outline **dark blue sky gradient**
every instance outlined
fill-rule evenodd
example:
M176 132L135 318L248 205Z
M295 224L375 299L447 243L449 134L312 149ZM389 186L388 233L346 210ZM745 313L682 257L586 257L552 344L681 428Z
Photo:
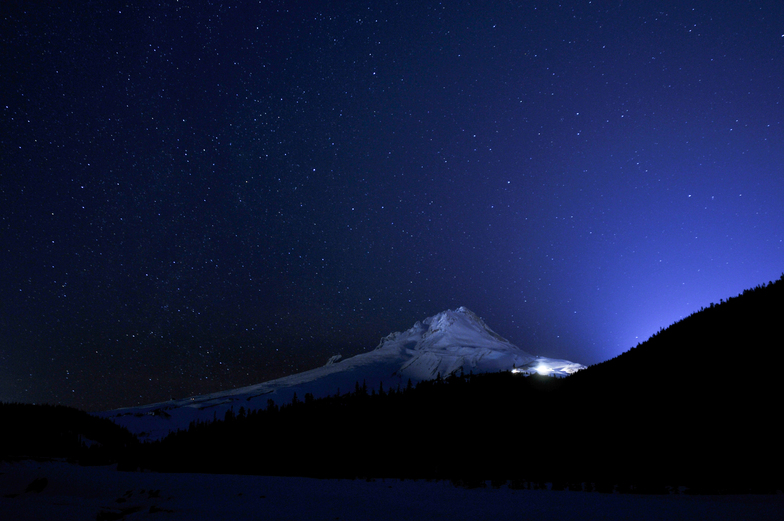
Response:
M333 354L351 355L375 347L380 337L445 309L466 305L502 335L531 353L592 364L614 357L683 316L783 274L784 261L784 10L778 1L660 2L260 2L163 2L142 8L111 2L73 6L2 3L0 177L0 400L58 402L94 410L155 401L245 385L322 365Z

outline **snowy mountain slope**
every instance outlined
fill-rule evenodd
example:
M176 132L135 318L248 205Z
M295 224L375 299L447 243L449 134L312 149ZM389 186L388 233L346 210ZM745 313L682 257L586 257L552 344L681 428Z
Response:
M536 372L564 376L585 367L569 361L536 357L515 346L490 329L477 315L463 306L455 310L447 310L416 324L407 331L393 333L383 338L373 351L345 359L335 355L322 367L274 380L242 388L183 399L98 413L148 439L159 439L171 430L186 429L192 420L222 419L227 410L266 408L269 399L279 404L290 402L295 394L301 399L309 392L316 398L353 391L356 385L366 383L368 387L377 389L382 385L387 389L406 385L409 379L414 383L463 371L477 373L515 370L526 373Z

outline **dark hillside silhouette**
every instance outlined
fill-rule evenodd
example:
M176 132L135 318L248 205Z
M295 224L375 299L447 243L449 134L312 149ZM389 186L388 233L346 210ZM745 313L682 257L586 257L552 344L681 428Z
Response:
M121 455L138 443L135 437L125 429L106 419L99 418L77 409L63 406L10 403L0 403L0 460L24 458L67 458L88 464L101 464L117 462Z
M744 291L741 295L703 309L659 332L643 343L620 356L576 374L565 382L565 394L580 398L580 414L577 418L581 423L612 426L612 431L604 427L591 436L592 450L585 454L585 471L602 475L604 454L620 450L616 476L633 476L639 481L651 477L674 476L680 482L713 489L756 488L768 486L772 475L781 487L782 452L780 442L783 433L777 418L784 390L778 371L784 361L784 336L781 328L784 318L784 279L784 275L777 282ZM624 451L628 455L627 463L621 463Z

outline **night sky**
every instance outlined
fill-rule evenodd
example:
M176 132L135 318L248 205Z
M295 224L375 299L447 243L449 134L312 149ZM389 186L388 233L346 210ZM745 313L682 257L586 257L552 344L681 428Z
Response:
M333 353L348 356L375 348L381 337L448 308L466 305L502 336L533 354L591 364L612 358L703 306L780 277L784 269L784 5L779 1L629 1L501 2L369 1L279 2L150 2L2 3L0 34L0 401L60 403L95 410L127 406L242 386L323 365Z

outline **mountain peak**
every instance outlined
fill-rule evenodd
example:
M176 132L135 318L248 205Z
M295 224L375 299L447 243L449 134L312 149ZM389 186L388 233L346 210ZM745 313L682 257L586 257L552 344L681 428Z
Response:
M162 437L170 430L186 427L193 419L208 420L215 415L221 416L232 407L263 408L271 398L278 403L285 403L291 400L293 395L304 396L307 392L317 398L352 389L359 382L366 381L372 388L381 385L387 388L403 385L409 380L417 382L460 373L481 373L513 370L524 373L538 372L543 374L566 375L584 367L568 361L536 357L512 344L489 328L480 317L462 305L454 310L446 310L416 323L406 331L392 333L382 338L378 346L372 351L344 359L339 355L332 356L326 365L315 369L247 387L200 396L103 413L134 432L147 432L151 440Z
M498 342L512 347L509 341L488 327L480 317L465 306L452 310L446 310L420 321L416 322L413 327L405 331L392 333L382 338L376 350L400 343L403 338L407 349L420 350L436 349L440 346L488 347L488 343Z

